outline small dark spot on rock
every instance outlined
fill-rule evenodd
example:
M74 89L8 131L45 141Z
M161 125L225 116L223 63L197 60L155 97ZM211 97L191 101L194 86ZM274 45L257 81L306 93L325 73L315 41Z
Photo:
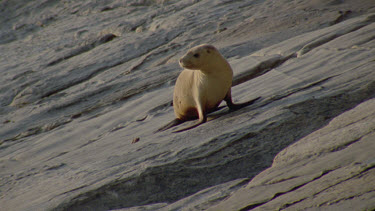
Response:
M228 29L225 27L223 28L221 28L217 30L217 33L220 33Z
M111 34L107 34L103 36L99 39L99 43L105 43L110 41L117 37L116 35L109 33Z
M144 121L147 117L147 115L145 115L145 116L136 120L137 121Z
M339 16L333 21L332 25L339 23L343 21L348 18L348 16L353 12L350 10L346 10L348 11L341 11L337 12L339 13Z
M133 139L131 143L133 144L138 142L140 139L141 138L137 137Z
M102 12L106 11L113 10L113 8L108 6L105 7L100 10Z
M73 119L81 117L82 113L78 113L73 115L70 117Z

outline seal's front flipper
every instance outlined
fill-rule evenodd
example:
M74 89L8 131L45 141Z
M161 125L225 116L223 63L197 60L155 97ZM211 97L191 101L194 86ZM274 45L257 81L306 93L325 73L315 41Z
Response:
M196 124L193 125L179 130L173 131L173 133L177 133L189 130L198 126L206 122L207 121L203 121L199 120Z
M199 119L197 123L193 125L179 130L173 131L173 133L177 133L192 129L193 128L194 128L206 122L207 120L207 114L206 114L203 112L200 119Z
M186 122L180 119L178 119L176 118L166 125L160 128L156 131L153 133L155 133L167 130L168 129L178 125L184 122Z

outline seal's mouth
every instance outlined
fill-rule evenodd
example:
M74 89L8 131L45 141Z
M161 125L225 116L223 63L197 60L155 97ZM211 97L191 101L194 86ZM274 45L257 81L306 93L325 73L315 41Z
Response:
M190 64L179 62L181 63L179 63L182 68L191 69L192 67L192 65L188 65Z
M196 70L199 69L190 64L180 64L181 67L187 69L194 70Z
M194 65L192 64L190 63L192 62L184 61L182 57L179 61L179 65L183 68L188 69L194 69Z

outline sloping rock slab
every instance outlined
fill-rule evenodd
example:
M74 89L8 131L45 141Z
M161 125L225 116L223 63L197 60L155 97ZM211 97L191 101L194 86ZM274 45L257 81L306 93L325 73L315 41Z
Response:
M331 119L375 96L375 15L363 11L374 5L373 1L361 1L362 4L320 0L312 1L196 1L186 0L156 1L152 0L74 1L19 1L1 1L3 11L0 50L7 53L0 57L1 74L0 82L0 139L0 203L3 210L65 210L156 209L205 209L214 206L247 184L249 180L265 169L271 166L275 157L281 150L327 125ZM235 72L233 95L235 103L262 96L255 104L232 113L225 109L209 116L210 121L192 130L176 134L168 130L154 135L154 131L173 118L173 109L170 105L174 81L180 71L177 60L190 46L205 42L214 43L230 62ZM293 150L275 159L274 168L286 169L282 175L258 176L242 191L244 198L235 203L231 203L239 194L235 194L218 208L248 209L277 206L286 208L310 203L308 194L284 204L277 204L282 197L323 178L338 177L334 172L372 172L371 161L368 166L356 165L345 167L354 159L343 157L337 165L320 162L328 167L315 171L320 165L314 144L310 149L302 146L300 155ZM326 142L319 154L339 153L361 142L350 139L343 142ZM371 184L355 191L362 197L348 198L359 201L371 198ZM249 199L245 190L257 188L263 193ZM339 12L337 8L344 9L348 4L353 6L353 15ZM356 136L356 130L350 134L362 141L362 132L370 129L365 125ZM368 176L355 179L352 184L366 183ZM342 191L343 196L333 197L340 199L353 196ZM288 170L289 162L298 166ZM366 153L373 152L373 148L365 147ZM363 111L363 115L373 115L370 111ZM303 164L313 158L310 165Z
M374 210L375 204L375 99L371 99L335 118L326 126L300 140L279 153L275 158L271 167L258 175L244 188L237 191L227 199L208 210L328 210Z

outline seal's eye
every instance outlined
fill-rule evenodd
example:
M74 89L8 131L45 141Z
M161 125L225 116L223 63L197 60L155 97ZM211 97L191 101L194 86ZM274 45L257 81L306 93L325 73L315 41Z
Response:
M197 53L193 55L195 58L199 58L199 54Z

